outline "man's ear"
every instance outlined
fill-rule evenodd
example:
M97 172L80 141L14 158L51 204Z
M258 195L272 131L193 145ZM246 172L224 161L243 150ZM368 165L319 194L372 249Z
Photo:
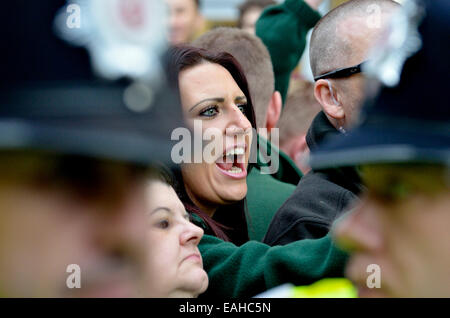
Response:
M345 117L345 113L335 89L332 86L331 82L321 79L315 83L314 92L316 100L321 104L323 110L328 116L337 120L341 120Z
M270 99L266 115L266 126L268 133L270 133L271 129L275 128L277 124L281 114L282 106L282 99L281 94L277 91L275 91L272 95L271 99Z

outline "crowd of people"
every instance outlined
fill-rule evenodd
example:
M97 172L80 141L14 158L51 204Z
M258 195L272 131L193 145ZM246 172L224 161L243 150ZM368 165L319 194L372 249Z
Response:
M75 1L49 0L45 4L19 0L9 2L0 14L1 35L8 46L2 53L3 72L0 96L0 297L184 297L249 298L286 283L304 287L328 278L348 278L362 297L450 297L450 171L450 109L441 95L448 82L450 43L441 40L450 34L450 2L427 0L347 0L322 16L316 11L323 0L243 1L236 27L219 27L205 32L200 0L126 0L97 6ZM310 30L309 55L314 82L303 79L294 81L291 75L303 55ZM174 131L182 128L189 132L181 163L173 160L175 146ZM367 278L374 265L382 273L376 284L369 284ZM168 15L164 23L154 17Z

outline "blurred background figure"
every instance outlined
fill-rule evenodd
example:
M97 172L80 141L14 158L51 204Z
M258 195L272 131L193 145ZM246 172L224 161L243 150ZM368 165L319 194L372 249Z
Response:
M255 26L256 22L259 18L263 10L268 6L278 3L274 0L247 0L239 6L238 27L252 34L255 34Z
M279 4L268 7L261 15L256 24L256 34L263 42L269 51L272 61L275 77L275 89L281 93L283 104L286 100L287 94L292 73L297 66L304 52L307 42L307 35L310 29L314 27L321 17L317 9L322 0L287 0Z
M146 179L154 161L170 162L170 132L181 125L179 102L171 88L163 80L151 81L160 76L155 62L165 46L165 39L154 34L164 35L164 3L159 1L136 0L124 1L97 1L94 7L91 2L52 0L41 2L19 0L6 3L0 13L0 37L9 47L1 51L2 73L0 80L0 217L0 295L10 297L134 297L145 293L144 275L146 266L145 217L148 196ZM139 69L134 68L136 56L142 63Z
M292 158L304 175L309 172L310 168L307 162L309 155L309 149L306 140L306 135L311 124L314 118L321 109L320 105L316 100L314 96L314 84L310 82L302 80L296 80L295 86L289 94L277 125L279 129L279 148Z
M205 21L200 10L200 0L165 0L169 9L169 42L173 45L189 43L205 28Z

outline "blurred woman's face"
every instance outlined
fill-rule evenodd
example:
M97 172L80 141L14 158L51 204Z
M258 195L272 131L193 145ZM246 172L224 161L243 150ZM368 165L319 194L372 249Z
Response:
M196 66L183 70L179 76L179 83L183 112L188 125L192 128L200 123L202 127L202 133L214 131L220 137L208 142L208 149L213 143L217 150L212 152L212 159L206 160L204 156L201 163L188 163L182 165L182 173L187 193L191 199L197 206L210 215L221 205L234 203L243 199L247 192L246 175L251 142L251 124L245 115L245 111L249 111L246 97L229 72L219 64L205 62Z
M148 264L147 268L148 280L148 288L146 296L162 298L171 297L195 297L204 292L208 285L208 277L203 268L202 258L198 248L198 244L203 235L203 230L189 221L189 217L177 195L172 187L160 181L152 181L148 188L148 202L147 219L148 223L147 236Z

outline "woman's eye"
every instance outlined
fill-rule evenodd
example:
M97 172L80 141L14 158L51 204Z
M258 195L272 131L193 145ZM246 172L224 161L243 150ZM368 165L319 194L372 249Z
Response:
M167 220L162 220L158 222L157 222L156 226L159 228L163 229L167 229L170 225L169 221Z
M240 104L242 105L238 105L238 107L245 116L246 112L247 104Z
M211 107L205 110L200 113L201 116L210 117L215 116L218 112L217 107L213 106L215 107Z

